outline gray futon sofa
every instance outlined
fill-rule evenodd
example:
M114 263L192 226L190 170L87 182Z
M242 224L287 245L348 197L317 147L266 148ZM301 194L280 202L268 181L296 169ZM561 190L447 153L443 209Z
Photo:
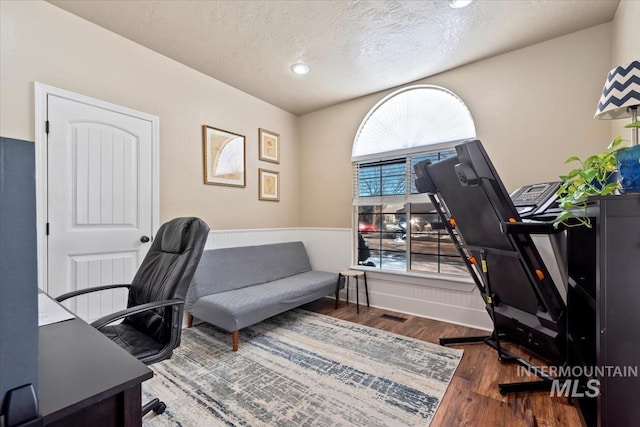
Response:
M188 327L192 326L194 317L231 332L233 351L238 350L238 330L257 323L270 317L333 293L338 297L338 286L345 286L338 282L338 274L320 271L313 271L306 251L302 242L289 242L274 244L205 250L202 256L187 296Z

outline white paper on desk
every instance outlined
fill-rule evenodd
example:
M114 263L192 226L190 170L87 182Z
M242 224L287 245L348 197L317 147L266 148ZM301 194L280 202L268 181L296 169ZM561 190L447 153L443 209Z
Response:
M66 310L59 304L44 293L38 293L38 326L41 326L64 321L75 318L76 316Z

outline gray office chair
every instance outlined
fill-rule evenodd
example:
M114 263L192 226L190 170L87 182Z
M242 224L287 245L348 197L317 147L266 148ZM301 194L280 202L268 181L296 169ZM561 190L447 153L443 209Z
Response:
M209 229L206 223L200 219L193 218L176 218L162 225L158 231L152 245L139 268L131 284L115 284L84 289L67 293L55 298L60 302L72 297L98 291L125 287L129 289L127 309L106 316L92 322L93 326L145 364L151 364L171 357L173 349L179 346L182 327L184 301L189 287L203 252ZM167 406L156 398L144 405L142 411L143 416L152 410L157 414L163 413ZM110 325L114 322L123 319L120 324Z

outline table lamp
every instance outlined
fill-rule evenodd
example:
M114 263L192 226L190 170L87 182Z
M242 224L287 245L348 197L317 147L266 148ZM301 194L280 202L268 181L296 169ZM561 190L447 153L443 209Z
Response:
M608 73L595 116L596 119L619 119L631 117L632 123L636 123L638 119L638 109L640 105L640 61L636 60L629 64L616 67ZM640 145L638 145L638 128L634 126L631 130L631 146L620 150L616 154L618 173L618 179L621 185L620 191L624 193L635 192L640 192Z

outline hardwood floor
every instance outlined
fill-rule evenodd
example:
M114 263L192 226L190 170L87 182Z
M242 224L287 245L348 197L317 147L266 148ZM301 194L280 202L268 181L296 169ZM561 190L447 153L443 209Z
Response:
M537 380L534 376L527 377L517 376L517 364L500 364L495 350L484 344L469 344L452 347L464 349L464 355L431 424L434 427L469 426L509 426L547 427L556 426L583 426L577 406L569 405L566 398L550 397L548 392L522 393L503 396L498 392L498 383ZM301 307L308 310L437 344L440 337L448 337L486 335L486 332L466 327L371 307L360 306L360 314L356 314L356 309L353 303L346 305L342 300L338 308L334 310L334 300L325 298ZM381 317L384 313L408 319L403 322ZM535 359L520 352L519 356L535 364ZM518 350L510 348L514 353Z

